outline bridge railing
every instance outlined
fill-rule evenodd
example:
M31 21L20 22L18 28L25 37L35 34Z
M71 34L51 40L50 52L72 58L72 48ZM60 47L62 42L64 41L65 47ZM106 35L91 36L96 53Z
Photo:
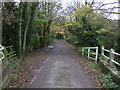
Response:
M115 52L114 49L112 49L108 50L103 47L105 46L102 46L101 49L101 55L107 59L109 60L109 65L110 67L114 67L114 63L115 64L120 66L120 63L115 60L115 55L120 57L120 54ZM105 55L105 52L109 53L109 56Z
M85 53L85 49L87 49L87 55L88 59L92 59L95 60L96 63L98 59L98 47L82 47L82 55L86 54ZM93 51L94 49L95 51L96 52ZM92 55L92 56L91 57L91 55Z

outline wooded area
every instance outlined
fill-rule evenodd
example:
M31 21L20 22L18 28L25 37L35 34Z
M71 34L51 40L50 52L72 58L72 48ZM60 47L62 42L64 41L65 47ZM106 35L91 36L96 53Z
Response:
M95 4L94 0L92 2L88 2L87 1L82 4L82 6L80 2L68 3L68 7L64 8L61 1L55 2L42 2L44 1L38 2L2 2L2 8L0 11L1 14L2 12L2 21L0 24L2 23L2 33L0 32L2 35L2 46L7 47L12 46L14 54L20 59L18 60L23 60L26 55L34 51L50 45L53 41L55 39L63 39L67 41L68 43L73 44L76 48L83 47L96 47L101 48L103 45L106 49L110 50L112 48L116 51L114 52L120 53L120 30L118 20L113 20L107 17L111 14L106 14L109 12L105 12L99 7L102 7L102 4L96 7L95 8L96 2ZM115 57L115 59L119 64L120 62L120 57ZM100 48L98 52L102 52L100 50Z
M94 5L94 2L86 4L79 7L79 5L76 7L70 6L63 10L60 2L19 2L21 3L13 2L4 2L2 5L2 17L3 37L2 41L4 46L6 46L13 45L15 50L20 58L24 57L25 52L28 52L48 45L55 36L56 32L64 35L64 37L67 41L72 43L79 47L80 46L104 46L109 49L113 48L118 52L120 52L119 41L120 37L118 27L116 24L117 20L111 20L103 16L106 15L102 12L100 12L94 11L92 6ZM58 14L61 13L63 14Z
M3 24L2 25L3 33L3 37L2 41L4 46L6 46L13 45L16 52L20 59L23 57L26 52L32 51L46 46L50 43L52 39L50 31L50 26L53 21L56 17L55 16L57 15L57 11L61 8L60 4L56 2L41 2L43 3L35 2L22 2L18 3L14 2L5 2L3 3L2 12L2 20Z

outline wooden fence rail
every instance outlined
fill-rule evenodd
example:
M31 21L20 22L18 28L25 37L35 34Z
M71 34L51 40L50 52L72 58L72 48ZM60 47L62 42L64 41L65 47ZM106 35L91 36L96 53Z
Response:
M103 47L105 46L102 46L101 49L101 55L104 57L109 60L109 65L110 67L114 67L114 63L115 64L120 66L120 63L115 60L115 55L120 56L120 54L115 52L114 49L112 49L108 50ZM105 55L105 52L109 53L109 56Z

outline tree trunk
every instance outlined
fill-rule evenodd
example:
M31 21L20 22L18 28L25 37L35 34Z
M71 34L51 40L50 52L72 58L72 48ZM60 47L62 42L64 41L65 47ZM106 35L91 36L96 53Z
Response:
M31 11L29 6L29 8L30 12L28 18L28 22L25 29L24 34L23 47L23 54L25 52L26 46L26 41L27 33L30 22L31 16Z
M22 3L21 5L22 1L20 4L20 16L19 29L19 46L18 55L19 59L22 59L22 39L21 35L22 29Z

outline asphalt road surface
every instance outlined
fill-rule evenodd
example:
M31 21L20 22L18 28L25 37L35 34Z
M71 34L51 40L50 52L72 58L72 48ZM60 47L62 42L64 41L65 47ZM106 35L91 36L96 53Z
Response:
M56 40L55 42L56 44L51 54L45 61L42 67L38 70L35 70L38 72L34 78L33 79L29 88L94 88L94 84L89 76L90 75L87 75L80 65L80 64L77 63L70 55L70 51L68 47L64 43L64 41L60 40Z

